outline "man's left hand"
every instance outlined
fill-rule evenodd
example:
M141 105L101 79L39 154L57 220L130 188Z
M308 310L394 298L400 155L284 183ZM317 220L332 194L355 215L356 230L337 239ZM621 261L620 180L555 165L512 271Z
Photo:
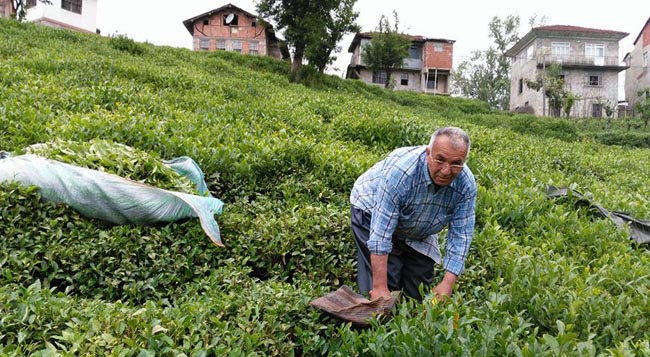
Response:
M454 285L456 281L457 277L454 273L446 272L442 281L438 285L433 288L433 293L435 293L438 300L444 300L449 298L452 294Z

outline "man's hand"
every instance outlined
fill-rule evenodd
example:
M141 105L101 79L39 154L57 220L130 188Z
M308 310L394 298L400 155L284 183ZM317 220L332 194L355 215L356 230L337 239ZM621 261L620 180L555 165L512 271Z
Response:
M433 293L435 293L438 300L443 300L449 298L452 294L454 285L456 281L457 276L450 272L446 272L442 281L438 285L433 288Z
M386 297L390 298L392 296L388 288L384 288L386 289L374 289L370 291L370 296L371 300L375 300L382 297Z

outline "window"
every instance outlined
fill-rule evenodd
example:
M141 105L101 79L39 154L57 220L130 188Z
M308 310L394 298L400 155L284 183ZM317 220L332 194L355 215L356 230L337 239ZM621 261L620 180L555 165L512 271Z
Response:
M37 0L27 0L26 4L26 8L31 8L36 6L37 4Z
M587 75L587 86L602 86L602 76L598 74L593 74L593 73Z
M411 46L409 49L409 58L416 59L421 59L421 47L415 46Z
M443 52L443 44L441 43L434 43L434 52Z
M527 48L527 52L526 56L528 60L532 59L534 54L534 48L535 47L531 46Z
M554 56L568 56L570 53L570 44L567 42L552 42L551 47L551 54Z
M604 56L605 49L604 44L591 44L587 43L586 45L585 43L585 56L588 57L592 57L603 58Z
M251 41L249 44L249 54L252 55L258 55L259 47L259 42L255 41Z
M81 14L82 12L82 0L62 0L61 4L61 8L75 13Z
M229 14L224 14L223 19L223 25L226 26L234 26L238 25L238 15L231 13L227 13Z
M241 53L242 51L242 41L240 40L234 40L232 41L233 47L233 51Z
M372 82L375 83L385 84L387 80L387 75L385 71L374 71L373 74L372 78Z
M519 78L518 85L518 92L519 94L523 93L523 78L521 78L520 80Z
M206 18L203 19L203 26L208 26L210 21L210 19L206 17Z
M209 49L210 41L208 38L200 38L199 41L199 48L202 50L207 50Z
M226 41L223 39L217 39L216 44L216 46L217 50L226 50Z
M435 80L436 79L429 78L427 81L427 89L437 89L437 84Z
M647 51L643 53L643 67L648 67L650 61L649 57L649 53Z
M401 75L401 79L400 84L404 86L408 86L408 80L409 76L408 73L402 73Z
M592 106L592 117L598 118L602 117L603 107L603 105L599 103L593 103Z

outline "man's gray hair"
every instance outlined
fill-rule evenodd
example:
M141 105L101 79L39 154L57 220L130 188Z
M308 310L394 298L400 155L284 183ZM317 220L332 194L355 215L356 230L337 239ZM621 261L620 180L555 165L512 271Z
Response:
M435 140L439 136L446 136L450 138L452 145L456 146L462 143L467 147L466 160L469 156L471 141L468 135L465 131L457 127L449 126L447 127L439 128L432 134L429 145L429 146L432 151Z

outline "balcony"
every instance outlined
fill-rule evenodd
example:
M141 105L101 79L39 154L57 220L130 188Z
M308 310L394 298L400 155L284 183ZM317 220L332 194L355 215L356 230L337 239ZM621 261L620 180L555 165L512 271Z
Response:
M594 57L581 55L575 56L565 55L567 56L555 55L541 55L536 57L537 67L540 68L554 64L558 64L565 68L577 68L597 70L616 70L621 71L630 67L628 66L622 65L617 56Z

